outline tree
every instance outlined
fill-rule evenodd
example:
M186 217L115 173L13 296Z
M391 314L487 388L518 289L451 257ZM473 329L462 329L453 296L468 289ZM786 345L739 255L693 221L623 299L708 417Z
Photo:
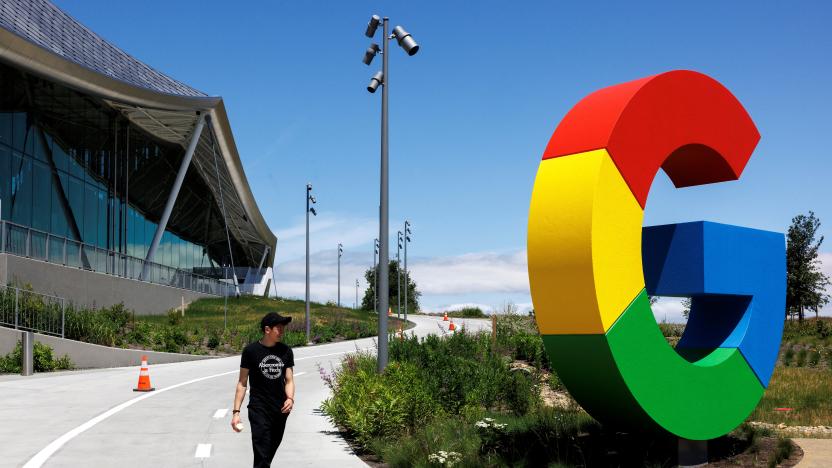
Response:
M688 297L687 297L683 299L681 304L683 308L682 312L682 316L686 319L684 320L689 320L689 318L692 302L692 298Z
M398 288L397 277L399 270L398 262L392 259L389 263L388 277L389 305L395 312L398 306ZM365 278L369 286L365 291L361 306L363 310L371 311L374 309L375 297L375 272L372 267L365 272ZM417 289L416 284L413 280L411 271L407 292L408 313L412 312L416 312L420 310L419 301L421 294ZM404 273L401 278L402 300L402 308L404 307L405 281Z
M806 310L814 310L817 316L820 308L829 301L829 295L825 293L826 286L830 284L829 278L820 270L819 249L825 237L816 238L821 222L811 210L808 215L801 214L794 217L788 230L786 255L787 273L786 317L797 315L798 320L802 321Z

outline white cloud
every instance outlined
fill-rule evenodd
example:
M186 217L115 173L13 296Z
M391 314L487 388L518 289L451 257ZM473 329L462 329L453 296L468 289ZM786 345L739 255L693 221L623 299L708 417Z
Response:
M485 252L443 257L420 257L408 259L411 275L422 294L421 305L428 310L447 310L451 306L472 303L488 311L501 310L503 301L515 299L521 312L531 309L526 263L525 250L506 253ZM335 300L337 295L337 245L340 241L344 246L344 254L341 260L341 303L351 306L355 300L355 278L359 279L359 303L366 288L364 273L372 267L373 257L372 239L376 236L376 221L368 219L351 219L341 216L329 216L310 225L310 239L312 250L310 257L310 297L316 301ZM305 224L301 224L278 230L278 261L275 268L277 295L300 298L305 297ZM468 300L472 295L482 297L486 302ZM327 248L314 250L316 246L327 246Z
M509 253L496 253L490 252L465 254L457 256L412 259L410 267L412 277L424 295L445 295L479 293L518 293L529 294L528 276L525 249Z
M530 297L525 249L508 252L478 252L451 256L410 258L411 276L423 294L420 300L423 309L432 311L457 310L466 307L478 307L488 313L502 311L506 302L512 301L517 307L519 313L525 313L533 308ZM377 235L375 219L351 219L336 216L320 220L311 226L312 246L328 246L324 249L314 250L310 257L310 292L313 300L323 302L337 299L337 242L344 244L345 253L341 260L341 303L351 307L355 299L355 279L359 279L358 301L362 299L366 286L363 274L373 265L372 239ZM287 297L303 298L305 294L305 275L304 244L305 226L301 224L277 231L280 236L276 272L277 294ZM652 306L656 321L666 320L672 323L684 323L682 299L665 297ZM823 271L832 278L832 252L822 252L820 256ZM827 305L822 312L825 316L832 314L832 305Z
M682 304L683 299L671 297L660 297L656 303L651 306L655 318L657 322L665 321L668 323L684 323L687 321L682 314L684 307Z
M325 217L319 217L311 216L310 221L310 250L314 252L323 249L335 249L339 242L346 249L365 245L369 246L368 251L372 257L372 240L378 236L378 227L377 220L372 218L353 218L337 214L329 214ZM277 248L277 257L279 261L283 261L305 256L305 238L306 232L305 219L299 223L285 228L274 230L278 239Z
M312 300L319 302L336 301L338 292L338 277L337 254L336 248L314 252L310 256L310 295ZM352 307L355 300L355 280L359 279L358 298L359 304L363 296L366 286L364 272L372 267L372 252L363 255L358 253L345 251L341 259L341 304ZM275 280L277 284L277 294L284 297L301 298L305 297L305 261L304 257L278 262L275 268Z

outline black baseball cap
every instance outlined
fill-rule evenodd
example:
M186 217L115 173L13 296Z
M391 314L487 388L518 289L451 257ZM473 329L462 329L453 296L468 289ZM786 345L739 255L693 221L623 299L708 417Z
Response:
M269 327L273 327L277 325L285 325L291 322L292 318L291 316L282 316L275 312L270 312L263 317L261 321L261 330L268 326Z

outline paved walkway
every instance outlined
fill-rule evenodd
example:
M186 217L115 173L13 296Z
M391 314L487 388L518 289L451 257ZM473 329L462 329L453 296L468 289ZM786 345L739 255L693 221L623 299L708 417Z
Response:
M230 412L239 366L239 357L150 366L151 380L157 391L139 395L131 391L137 381L138 367L42 374L30 377L4 376L0 381L0 438L3 442L0 467L24 466L29 467L112 467L155 466L159 467L228 466L250 466L253 458L246 414L242 414L245 431L239 435L230 429ZM374 350L374 339L364 339L295 349L297 397L296 407L288 421L286 435L275 460L275 466L366 466L336 433L334 426L316 409L330 393L318 374L318 365L328 370L337 365L344 354L360 349ZM436 317L411 316L417 326L409 331L421 335L442 333ZM464 320L469 328L489 328L490 320Z
M828 468L832 466L832 439L821 439L793 438L792 440L800 446L804 452L804 457L796 466L800 468Z

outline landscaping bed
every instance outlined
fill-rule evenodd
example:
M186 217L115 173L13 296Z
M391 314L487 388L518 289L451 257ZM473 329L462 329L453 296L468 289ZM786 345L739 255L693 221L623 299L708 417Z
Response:
M227 299L227 314L225 298L200 299L187 306L184 312L172 310L165 315L139 315L120 304L100 309L78 308L69 303L65 311L65 338L105 346L202 355L222 355L239 354L245 345L263 336L258 323L267 312L278 312L292 317L292 322L287 326L283 342L292 347L306 345L305 302L300 300L242 296ZM311 341L314 344L376 336L378 324L377 316L365 311L339 307L334 304L310 303ZM61 323L60 310L43 306L34 295L26 305L32 317L45 323ZM388 319L391 332L406 324L392 316Z
M375 353L357 353L346 357L339 369L320 369L321 375L332 391L332 396L322 406L323 412L340 428L367 463L383 466L673 466L676 462L678 440L671 436L649 433L624 433L608 430L596 422L571 399L552 370L533 321L525 316L499 317L496 343L492 342L490 333L458 333L442 338L436 336L390 341L390 362L384 374L377 374ZM767 428L745 424L730 434L708 443L713 466L793 466L803 454L796 445Z

